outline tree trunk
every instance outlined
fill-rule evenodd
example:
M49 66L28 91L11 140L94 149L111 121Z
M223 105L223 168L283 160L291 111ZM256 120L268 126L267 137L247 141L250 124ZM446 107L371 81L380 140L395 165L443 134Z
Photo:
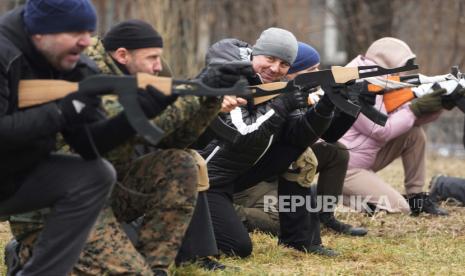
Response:
M348 57L354 57L365 52L369 45L375 40L385 36L392 36L392 25L394 14L393 1L377 0L344 0L346 1L339 1L341 12L340 16L336 16L336 22L344 38L345 47Z

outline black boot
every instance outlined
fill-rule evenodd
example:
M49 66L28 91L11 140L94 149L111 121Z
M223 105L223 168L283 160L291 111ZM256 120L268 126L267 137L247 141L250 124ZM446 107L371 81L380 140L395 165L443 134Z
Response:
M210 271L219 271L227 269L225 268L227 267L223 264L217 261L212 258L207 257L203 257L197 261L197 264L204 269Z
M19 258L20 243L18 242L14 239L13 239L5 246L4 257L4 262L6 266L6 276L12 276L16 275L16 273L20 271L21 267L20 256Z
M426 193L418 193L416 194L411 194L406 196L406 198L409 204L411 211L411 215L413 216L417 216L422 212L440 216L447 216L448 212L444 209L438 207L436 203L431 200L430 196Z
M323 212L319 214L320 220L321 223L332 230L338 233L343 234L354 236L363 236L367 234L368 230L364 228L360 227L355 227L351 225L347 224L344 223L336 219L333 212Z
M280 239L277 244L300 251L306 253L319 255L327 257L334 257L339 256L338 252L332 249L325 247L324 246L320 244L316 245L304 245L292 243L283 243Z

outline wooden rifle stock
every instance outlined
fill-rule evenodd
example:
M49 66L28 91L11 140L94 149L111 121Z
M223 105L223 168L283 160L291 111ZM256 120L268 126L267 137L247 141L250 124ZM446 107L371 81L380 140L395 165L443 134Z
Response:
M36 79L34 80L21 80L19 84L19 107L24 108L42 104L58 100L79 89L79 83L61 80L44 80ZM160 91L166 95L170 95L172 92L172 78L155 76L145 73L137 73L137 87L144 89L147 85L151 85L155 87Z
M285 88L286 87L288 83L286 82L273 82L271 83L263 84L249 87L251 88L253 93L258 89L256 88L258 88L264 91L274 91ZM276 94L254 97L253 100L253 105L257 105L272 99L280 95L281 94L277 93Z
M253 86L251 86L252 92L256 92L257 88L263 91L269 91L267 92L275 91L278 93L272 95L253 97L253 104L257 105L270 100L280 95L281 91L284 92L285 87L287 86L288 82L274 82ZM331 69L332 74L337 84L338 83L345 83L349 81L354 80L359 78L359 73L357 67L347 67L333 66Z

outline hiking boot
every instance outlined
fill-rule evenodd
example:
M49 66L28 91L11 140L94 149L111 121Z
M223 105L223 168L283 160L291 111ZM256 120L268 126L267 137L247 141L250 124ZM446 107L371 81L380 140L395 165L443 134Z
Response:
M180 262L175 263L177 267L184 265L191 264L195 264L204 269L210 271L219 271L228 270L239 271L240 269L236 267L227 266L219 262L212 258L208 257L199 257L198 259Z
M21 267L20 256L19 258L20 243L18 242L14 239L13 239L5 246L4 253L4 262L6 266L6 276L12 276L16 275L16 273L20 271Z
M406 199L409 204L411 211L411 215L413 216L417 216L422 212L434 215L443 216L447 216L449 212L442 208L438 207L438 205L434 202L433 201L427 193L418 193L416 194L407 195Z
M329 248L327 248L321 245L309 245L311 246L298 245L286 244L279 242L279 244L284 246L290 248L306 253L319 255L329 257L335 257L339 255L336 251Z
M320 221L321 221L323 225L336 232L336 233L348 235L353 236L363 236L367 234L368 230L364 228L360 227L355 227L349 224L344 223L340 221L335 218L334 213L330 212L326 212L328 213L320 213Z

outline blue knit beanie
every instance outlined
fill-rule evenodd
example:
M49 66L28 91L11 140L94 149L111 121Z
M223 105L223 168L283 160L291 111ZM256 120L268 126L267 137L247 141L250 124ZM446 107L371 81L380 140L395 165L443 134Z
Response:
M311 67L319 63L320 61L320 56L319 54L314 48L307 44L302 42L298 42L298 47L297 56L294 62L288 71L288 75Z
M89 0L28 0L25 6L23 18L27 30L30 35L35 34L48 34L66 32L93 31L96 29L97 17L95 9Z

